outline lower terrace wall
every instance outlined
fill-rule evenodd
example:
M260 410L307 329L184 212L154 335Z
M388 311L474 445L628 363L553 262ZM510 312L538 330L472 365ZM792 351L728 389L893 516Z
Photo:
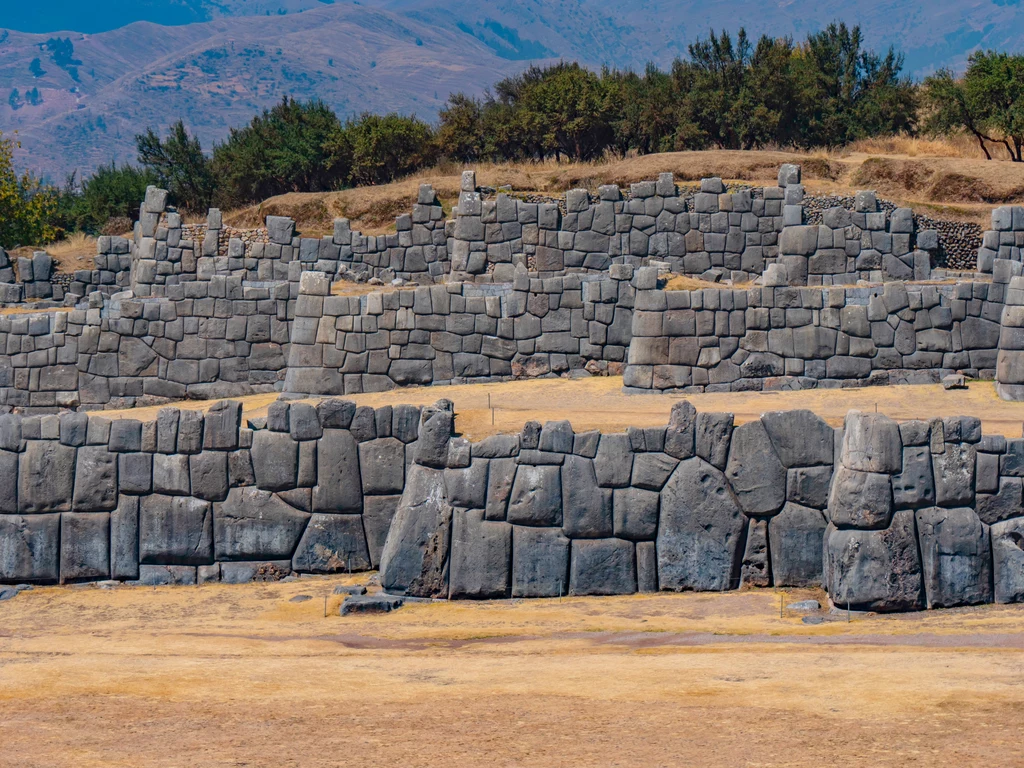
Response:
M206 414L167 407L152 423L77 413L36 417L0 415L0 583L44 583L115 579L152 584L279 577L292 572L327 573L380 568L382 585L391 592L452 599L627 594L639 591L721 591L744 586L825 586L836 605L864 610L902 610L1024 600L1023 506L1024 440L982 435L978 419L963 417L897 423L882 415L851 412L839 430L807 411L777 412L737 427L731 414L697 413L685 400L675 405L668 427L631 429L624 434L575 433L568 422L528 423L519 435L497 435L474 443L455 435L451 404L370 408L328 399L316 405L276 401L265 418L242 427L239 403L218 403Z

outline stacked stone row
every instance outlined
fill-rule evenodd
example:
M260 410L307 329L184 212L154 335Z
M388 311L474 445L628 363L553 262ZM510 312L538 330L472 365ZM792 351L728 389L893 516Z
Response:
M271 390L284 376L290 331L288 285L244 286L239 279L216 277L211 280L166 286L173 299L147 299L117 298L104 304L98 294L95 306L43 314L0 317L0 402L22 408L87 407L125 407L188 397L216 397Z
M108 295L128 289L130 285L131 263L130 249L131 243L127 238L116 236L100 236L97 242L97 253L92 270L76 270L68 292L68 297L74 303L96 291Z
M615 265L607 279L592 280L576 275L543 279L530 277L520 266L512 286L492 287L457 283L370 294L363 297L330 296L327 277L312 272L304 276L293 322L286 388L288 392L330 394L382 391L396 386L474 382L558 374L585 367L590 360L602 366L625 362L634 292L632 267Z
M511 280L515 267L521 264L543 276L573 271L605 271L613 264L643 265L650 258L667 261L675 271L690 274L714 273L714 277L749 279L762 273L765 259L775 257L785 195L782 187L761 189L756 197L749 191L728 194L720 178L704 179L700 192L690 197L681 196L671 174L662 174L657 181L634 183L626 200L617 185L600 187L597 201L592 204L588 190L571 190L566 194L564 214L556 203L529 203L501 193L495 201L483 200L476 190L475 174L470 171L463 174L461 195L452 232L452 272L476 275L489 274L495 282ZM795 201L803 192L795 187L790 196Z
M1024 206L1003 206L993 210L991 218L991 229L984 232L982 236L982 244L977 253L977 272L984 274L993 274L996 261L1001 260L1019 263L1023 261L1024 245Z
M997 284L964 282L953 285L910 285L889 282L883 286L836 288L763 287L746 290L706 289L699 291L640 290L634 304L632 336L624 382L627 389L689 392L854 386L871 384L934 383L950 373L963 372L973 377L994 378L997 359L1005 286Z
M419 596L483 599L625 594L663 590L725 591L743 585L816 586L822 579L821 551L835 440L833 428L809 412L777 413L734 429L733 414L697 413L689 403L677 403L667 427L632 429L623 434L575 433L568 422L528 423L519 435L494 436L476 443L450 438L453 414L441 404L424 411L419 448L381 560L381 582L386 590Z
M1024 440L1008 440L1000 436L982 436L980 421L972 416L898 423L878 414L851 412L846 418L843 442L828 504L829 525L825 537L825 583L835 605L859 610L898 611L997 602L1017 602L1024 598L1024 556L1019 543L1024 524L1020 479L1024 472Z
M20 284L16 283L16 277L13 265L9 255L1 246L0 249L0 303L17 303L23 300L23 290Z
M155 421L112 420L80 413L35 417L1 416L0 430L0 583L67 582L114 579L151 584L184 584L220 580L237 582L298 572L333 573L377 568L394 511L405 485L406 448L415 451L421 410L416 407L358 408L349 402L325 401L318 405L273 403L267 418L242 428L240 403L221 402L206 412L162 408Z
M913 211L908 208L895 209L889 216L882 210L873 191L856 194L853 212L839 205L823 212L821 225L802 225L803 205L786 206L784 216L786 225L781 234L779 260L765 274L765 285L832 285L855 284L859 279L871 282L896 281L923 281L930 278L932 261L939 248L938 233L934 230L916 232Z

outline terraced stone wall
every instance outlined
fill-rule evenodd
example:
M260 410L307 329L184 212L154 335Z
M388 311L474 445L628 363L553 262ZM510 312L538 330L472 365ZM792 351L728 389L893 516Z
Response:
M833 288L757 287L748 290L710 289L695 291L646 290L637 292L624 386L636 391L718 391L784 388L789 389L877 384L935 383L948 374L962 372L971 377L995 378L1006 284L981 282L923 285L892 282L883 285Z
M238 402L220 402L206 413L166 407L155 421L113 420L83 413L27 417L0 415L0 583L65 582L114 579L152 584L281 577L293 571L321 573L367 570L377 566L393 514L405 486L405 464L416 448L421 409L410 406L358 409L353 403L326 401L318 405L273 403L268 417L243 427Z

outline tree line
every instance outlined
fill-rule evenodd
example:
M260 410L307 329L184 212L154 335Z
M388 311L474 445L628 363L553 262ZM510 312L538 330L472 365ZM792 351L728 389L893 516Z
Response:
M650 64L642 73L611 69L594 71L572 62L532 68L497 83L479 98L462 93L451 95L434 126L414 116L365 114L344 120L318 99L302 103L286 97L211 147L204 147L180 120L162 135L151 128L137 137L137 163L104 166L83 181L73 177L60 189L10 174L17 183L6 199L48 197L49 202L34 209L46 212L49 230L99 232L111 221L133 221L148 183L168 188L173 203L188 213L202 213L210 206L232 209L288 192L318 192L389 182L444 159L462 163L485 161L590 161L606 157L680 150L838 147L861 138L922 132L973 135L987 152L993 143L1004 144L1012 160L1022 161L1024 137L1024 57L995 52L974 53L963 76L943 70L917 84L903 72L904 58L893 47L880 54L865 47L860 28L834 24L797 42L788 37L751 39L745 31L712 33L688 46L687 54L664 71Z

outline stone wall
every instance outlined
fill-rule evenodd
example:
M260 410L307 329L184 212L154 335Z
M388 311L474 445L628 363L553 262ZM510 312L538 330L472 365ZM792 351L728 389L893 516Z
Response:
M170 399L234 395L271 390L284 379L290 330L289 283L243 285L241 279L216 277L210 280L163 286L166 299L137 299L121 294L85 308L45 313L0 316L0 405L34 409L124 407Z
M995 378L1005 286L997 283L965 282L954 284L918 285L893 282L869 287L712 289L693 291L640 290L636 297L630 348L624 383L627 388L646 391L716 391L874 384L934 383L950 373L963 372L972 377Z
M113 579L153 584L222 580L236 582L278 577L292 572L325 573L366 570L377 566L393 514L404 487L407 448L415 451L421 409L410 406L359 409L351 403L326 401L317 406L274 402L266 419L242 428L240 403L217 403L207 412L162 408L156 421L113 420L81 413L28 417L0 415L0 583L65 582Z
M326 276L308 275L296 304L285 389L290 392L313 394L346 394L387 390L398 386L476 382L564 373L586 367L593 373L621 372L629 346L634 287L632 266L616 264L605 277L572 275L543 279L530 277L521 266L510 286L455 283L369 294L361 297L328 296L330 284Z
M493 436L474 443L455 435L452 404L372 408L327 399L316 405L276 401L266 417L242 426L239 403L219 403L205 414L166 407L152 423L74 413L38 417L0 416L0 583L89 581L111 578L150 584L281 577L291 572L329 573L379 568L386 591L453 599L625 594L641 591L722 591L744 586L824 586L836 605L859 610L893 611L1024 600L1023 506L1024 440L982 435L979 419L960 417L898 423L878 414L851 412L836 430L809 411L774 412L737 427L731 414L697 413L687 401L676 403L667 427L629 429L625 434L576 433L568 422L528 423L520 434Z

